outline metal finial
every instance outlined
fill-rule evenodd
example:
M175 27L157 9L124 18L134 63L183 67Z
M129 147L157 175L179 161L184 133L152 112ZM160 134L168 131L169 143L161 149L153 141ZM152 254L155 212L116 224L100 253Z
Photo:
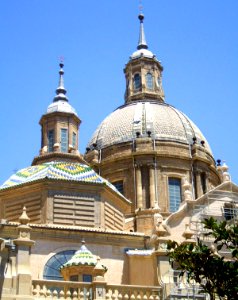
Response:
M148 48L148 44L147 46L144 30L144 26L143 24L144 16L141 10L139 15L138 18L140 21L140 26L139 39L137 48L138 50L141 49L146 49Z
M67 97L66 96L67 91L66 90L64 87L64 79L63 77L64 73L63 66L64 68L63 59L61 56L59 66L60 66L59 75L59 85L57 89L56 90L56 96L54 98L54 102L61 100L64 101L68 101Z

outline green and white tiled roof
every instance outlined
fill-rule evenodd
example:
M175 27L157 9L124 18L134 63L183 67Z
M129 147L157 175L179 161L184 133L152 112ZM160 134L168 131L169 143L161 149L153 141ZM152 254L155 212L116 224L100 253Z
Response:
M30 182L38 181L38 180L46 178L57 180L64 180L81 182L88 183L94 183L99 184L106 185L122 196L114 186L106 180L100 176L90 167L84 164L78 163L66 162L52 161L54 162L49 162L38 165L28 167L20 170L12 176L0 186L0 190L24 184Z
M63 265L61 268L66 268L72 266L87 265L92 266L96 266L97 262L97 258L96 256L92 254L92 252L87 249L87 247L83 244L80 249L76 252L70 260L64 264Z

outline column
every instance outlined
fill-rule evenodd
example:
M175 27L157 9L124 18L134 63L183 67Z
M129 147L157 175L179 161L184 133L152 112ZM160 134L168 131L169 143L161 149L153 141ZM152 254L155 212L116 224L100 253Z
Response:
M149 176L150 192L150 206L151 208L155 208L155 175L154 164L150 164L152 165L149 165Z
M136 186L137 202L137 207L138 209L142 209L143 208L142 197L142 185L141 170L141 166L137 164L135 167L136 167Z
M203 193L201 183L201 175L199 171L196 171L195 176L196 180L197 194L197 198L198 198L203 195Z

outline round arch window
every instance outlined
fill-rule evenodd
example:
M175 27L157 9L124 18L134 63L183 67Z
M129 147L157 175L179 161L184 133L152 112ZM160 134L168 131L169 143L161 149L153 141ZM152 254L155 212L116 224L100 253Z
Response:
M138 73L134 75L134 90L137 90L141 88L141 77L139 73Z
M152 90L153 88L153 77L151 73L147 73L146 76L146 86L147 88Z
M59 270L61 266L71 259L71 257L75 254L76 250L68 250L64 251L57 253L50 258L45 265L43 274L43 278L49 280L63 280L63 278Z

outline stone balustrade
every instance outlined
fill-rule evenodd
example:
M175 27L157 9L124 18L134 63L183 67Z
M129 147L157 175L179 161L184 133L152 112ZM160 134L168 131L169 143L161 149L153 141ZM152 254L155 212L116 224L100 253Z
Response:
M97 282L89 283L76 282L68 281L34 280L32 282L32 295L35 300L42 299L47 299L86 300L102 299L113 300L162 300L162 291L161 287L149 286L118 285L107 285L106 283L101 286Z
M123 285L107 285L106 288L106 293L105 298L109 300L125 300L129 299L134 300L161 300L162 298L162 289L161 287L149 286L143 286Z

